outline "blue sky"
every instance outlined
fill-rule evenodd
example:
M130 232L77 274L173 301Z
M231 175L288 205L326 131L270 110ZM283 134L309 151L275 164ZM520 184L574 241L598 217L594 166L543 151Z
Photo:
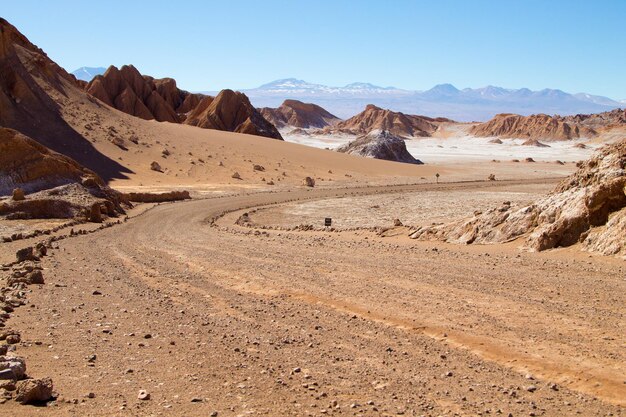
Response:
M559 88L568 92L585 92L626 100L626 0L582 1L575 0L411 1L396 0L362 1L231 0L174 2L170 1L41 1L22 0L2 3L0 13L69 72L81 66L105 66L132 63L143 73L158 77L170 76L177 79L180 87L194 91L251 88L276 79L294 77L321 84L342 85L358 81L410 89L427 89L438 83L451 83L459 87L481 87L489 84L512 88Z

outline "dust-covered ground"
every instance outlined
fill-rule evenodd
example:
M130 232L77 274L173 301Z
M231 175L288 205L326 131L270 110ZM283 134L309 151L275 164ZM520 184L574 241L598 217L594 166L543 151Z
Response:
M471 216L474 211L483 211L499 205L505 201L521 204L530 204L553 188L554 184L550 182L530 184L513 184L507 183L500 185L494 184L486 189L425 191L410 193L378 194L365 196L336 198L293 203L259 209L249 216L254 224L279 228L292 228L301 225L324 226L324 218L331 217L334 229L347 229L385 227L391 226L397 218L405 225L412 226L446 222Z
M382 237L367 231L329 233L252 229L234 224L241 211L288 202L354 198L381 200L407 195L406 205L419 194L434 196L443 191L469 196L474 192L508 193L527 189L537 193L547 185L543 180L535 187L530 179L507 190L492 182L292 191L219 197L155 206L122 224L92 233L60 240L43 260L45 285L27 287L27 305L17 308L6 324L22 333L16 353L26 358L29 376L52 378L59 398L45 407L20 406L11 401L0 405L1 413L14 416L53 415L277 416L370 415L511 415L515 416L624 415L626 359L624 330L626 270L622 261L583 254L571 248L538 254L521 252L514 245L458 246ZM0 258L7 263L18 247L32 241L19 241L0 245ZM455 213L458 200L447 198L430 206L434 211ZM151 399L138 400L139 390L147 390Z

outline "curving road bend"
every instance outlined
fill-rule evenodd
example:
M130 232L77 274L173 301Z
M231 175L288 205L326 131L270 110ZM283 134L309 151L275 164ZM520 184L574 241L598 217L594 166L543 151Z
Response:
M301 191L236 196L157 206L127 223L92 234L64 240L45 262L47 284L29 295L30 307L18 310L9 324L20 329L26 342L19 353L28 357L29 373L52 376L61 398L53 408L27 412L66 415L273 415L509 415L623 415L626 411L626 335L625 329L626 284L623 263L591 258L567 250L534 255L517 251L514 246L466 247L381 238L369 232L343 233L255 231L233 225L234 214L211 225L207 220L227 212L293 200L363 194L461 188L469 190L493 186L487 182L354 189ZM151 392L150 401L136 400L140 388ZM92 363L86 360L92 354L98 358ZM26 412L15 407L15 415ZM84 398L91 391L96 398Z

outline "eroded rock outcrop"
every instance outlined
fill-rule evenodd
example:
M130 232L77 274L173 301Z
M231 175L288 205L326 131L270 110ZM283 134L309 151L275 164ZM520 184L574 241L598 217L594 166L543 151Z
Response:
M487 122L476 125L470 129L470 133L475 136L484 137L495 137L550 140L567 140L583 138L590 138L596 136L597 132L593 129L577 122L573 120L567 120L559 116L551 116L544 114L539 114L528 116L524 116L513 114L499 114Z
M214 98L206 97L202 99L196 108L190 113L185 121L185 124L206 128L248 134L283 140L282 137L274 125L266 120L257 109L253 107L248 98L245 94L229 90L223 90Z
M388 131L375 131L366 135L362 135L355 140L337 149L338 152L346 153L356 155L372 158L414 164L422 164L422 162L411 155L408 151L406 147L405 141L401 138L392 134Z
M12 129L0 128L0 196L12 196L16 187L24 191L24 198L6 198L0 201L0 216L9 219L57 218L73 218L81 216L88 219L94 204L101 206L102 213L107 216L115 216L124 212L122 205L124 201L120 194L106 186L98 175L82 166L70 158L52 151L39 143Z
M439 239L456 243L498 243L510 241L524 236L526 247L539 251L561 246L569 246L582 241L582 247L589 250L612 255L626 255L626 146L626 138L617 143L603 147L590 159L580 164L578 171L558 185L551 194L527 207L515 207L507 203L498 208L482 213L478 213L470 219L439 226L421 227L411 232L411 237L424 240Z
M82 167L75 161L65 156L52 151L28 137L14 130L0 127L0 195L12 195L14 188L26 193L30 193L44 189L75 182L80 182L85 178L91 178L99 184L104 185L96 174ZM25 198L13 199L18 201Z
M438 122L449 121L446 119L435 119L423 116L409 115L403 113L386 110L370 104L364 111L351 118L326 128L322 129L319 133L324 134L331 134L344 133L358 135L365 135L373 131L387 131L396 136L409 138L412 137L428 137L438 129Z
M317 105L289 99L284 101L278 108L269 108L267 107L259 109L264 118L279 128L287 126L304 129L309 128L322 128L333 125L341 120L321 107Z

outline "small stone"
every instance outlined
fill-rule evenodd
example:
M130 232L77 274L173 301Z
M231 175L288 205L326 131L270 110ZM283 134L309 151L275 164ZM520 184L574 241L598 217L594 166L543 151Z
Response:
M234 179L239 179L240 181L241 177L240 174L237 172L235 172L230 176Z
M145 390L140 390L137 398L140 400L149 400L150 398L150 394Z
M6 340L7 344L16 344L20 342L21 340L20 335L18 334L11 334L6 337Z
M301 372L301 368L299 367L297 367L293 369L294 374L295 373L297 373Z
M198 397L195 397L191 399L191 401L192 403L203 402L203 399Z
M12 195L12 199L15 201L21 201L25 200L25 194L22 188L17 188L13 190Z
M89 398L91 399L95 398L95 393L91 392L87 393L85 396L87 397L85 398Z
M536 391L537 389L537 387L533 385L530 385L525 388L527 390L525 391L531 392L531 393Z
M102 293L100 291L96 290L92 292L92 295L102 295Z

